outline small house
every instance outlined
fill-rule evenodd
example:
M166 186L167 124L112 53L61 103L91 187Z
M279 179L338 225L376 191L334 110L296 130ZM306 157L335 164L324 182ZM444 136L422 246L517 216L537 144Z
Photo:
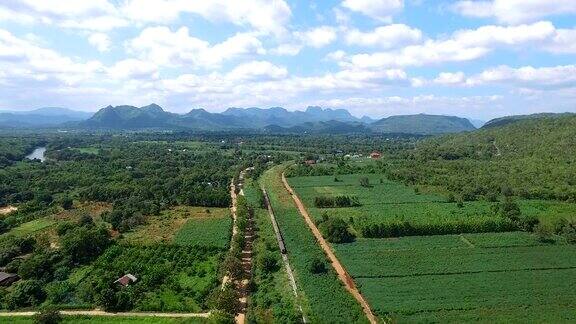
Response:
M19 280L21 278L16 274L15 274L4 272L0 272L0 286L9 286L13 283Z
M378 152L373 152L370 154L370 158L373 159L379 159L381 158L381 154Z
M303 162L307 165L312 165L316 164L316 161L314 160L307 160Z
M115 281L115 283L117 283L120 285L125 287L137 281L137 278L131 274L127 274L123 276Z

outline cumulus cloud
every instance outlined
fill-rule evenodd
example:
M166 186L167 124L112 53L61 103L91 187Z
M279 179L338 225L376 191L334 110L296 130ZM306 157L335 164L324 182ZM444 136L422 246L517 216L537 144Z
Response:
M422 32L416 28L412 28L403 24L391 24L393 25L380 26L370 32L362 32L356 29L349 30L346 34L346 42L351 45L370 46L384 48L391 48L420 42L422 38Z
M533 22L547 16L572 14L576 12L576 2L568 0L492 0L494 1L479 0L473 1L467 0L457 2L453 5L453 9L457 12L465 16L472 17L494 17L500 22L514 24Z
M4 2L0 4L0 17L22 23L39 23L56 25L61 27L103 31L111 30L115 28L127 26L129 22L120 16L118 10L112 3L107 0L79 1L73 0L45 0L41 1L29 0L13 0Z
M420 66L450 62L459 62L475 60L486 55L499 47L510 48L521 48L525 46L539 44L546 44L552 41L557 34L555 27L549 22L538 22L533 24L506 27L489 25L470 30L463 30L455 32L452 36L446 39L426 40L422 44L412 45L397 50L353 55L345 58L340 62L344 66L353 66L363 68Z
M187 27L182 27L173 33L168 27L150 27L143 30L139 36L129 42L129 49L139 57L153 62L158 65L178 66L185 65L190 65L195 68L217 67L225 61L242 56L254 56L264 54L265 51L260 40L250 33L239 33L218 44L212 45L205 41L191 36Z
M94 33L89 36L88 41L91 45L95 47L99 52L105 52L109 51L111 45L111 41L108 35L103 33Z
M391 21L393 15L399 12L403 9L403 0L345 0L342 2L342 6L352 11L361 13L365 15L381 21Z
M337 39L337 35L335 27L325 26L320 26L307 31L295 33L296 38L300 39L305 45L316 48L320 48L328 45L333 42Z
M288 74L287 68L277 66L269 62L265 61L252 61L240 65L236 67L230 72L228 73L228 77L234 80L244 80L257 81L276 80L285 78Z
M158 78L158 67L154 64L150 62L133 59L127 59L116 63L115 65L108 69L109 75L114 79L154 79Z
M562 65L564 66L546 67L538 67L526 66L518 68L514 68L507 66L500 66L486 70L479 74L468 78L466 82L469 85L498 84L505 84L523 88L548 89L554 89L572 87L576 87L576 65Z
M280 34L284 32L286 24L290 21L291 13L290 8L284 0L236 0L232 1L226 0L197 1L181 0L129 0L122 6L121 11L132 20L146 22L163 23L177 20L182 14L187 13L196 14L215 22L224 21L243 26L249 26L263 32Z

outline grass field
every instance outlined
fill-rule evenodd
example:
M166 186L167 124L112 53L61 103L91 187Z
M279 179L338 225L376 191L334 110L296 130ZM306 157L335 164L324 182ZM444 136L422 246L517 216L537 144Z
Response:
M161 243L183 245L194 245L213 246L223 248L228 246L231 233L231 220L229 208L211 208L180 206L169 210L164 211L158 216L151 217L146 224L135 229L135 230L124 235L124 241L130 244L147 245Z
M106 324L110 323L111 324L194 324L209 323L209 319L199 318L170 318L148 317L124 317L102 316L63 316L63 321L60 323L80 324L99 323ZM17 316L13 317L0 317L0 323L21 324L31 324L35 323L34 318L22 316Z
M215 209L217 208L205 209L204 207L203 211L197 211L192 217L188 219L184 225L175 235L173 241L177 245L184 245L189 246L193 245L206 246L213 246L226 249L229 245L232 225L232 221L229 210L225 208ZM209 209L209 213L205 212Z
M290 177L289 181L314 217L320 219L323 213L353 221L355 229L368 224L380 224L401 223L407 221L416 226L452 224L462 223L480 226L492 222L502 222L501 217L493 212L492 207L497 203L482 201L463 202L463 207L458 207L457 203L448 203L444 197L427 193L417 193L413 188L386 179L381 175L369 174L337 175L339 182L335 181L334 176ZM550 201L530 200L519 200L518 204L523 214L537 217L546 223L561 217L570 218L576 217L576 204ZM314 198L320 196L336 196L339 195L357 196L362 206L358 207L332 209L318 208L314 207ZM371 187L366 187L359 186L361 177L368 177Z
M277 166L264 173L262 181L268 191L276 217L284 237L291 265L294 269L297 283L303 296L303 307L309 321L313 323L349 323L368 322L360 307L354 299L344 288L328 263L326 268L330 269L327 273L313 274L310 270L310 266L315 257L327 263L326 258L313 236L302 217L298 212L292 198L282 185L281 178L282 166Z
M18 226L9 231L8 234L13 235L19 237L23 237L45 229L51 227L57 222L51 218L45 217L46 218L41 218L25 223Z
M355 243L334 245L338 255L372 306L380 316L391 315L400 322L454 322L498 319L504 321L522 321L532 316L537 321L563 322L576 320L576 314L568 311L576 306L576 283L573 279L576 274L576 247L559 243L551 244L540 243L534 235L521 232L415 237L407 237L396 239L358 239Z

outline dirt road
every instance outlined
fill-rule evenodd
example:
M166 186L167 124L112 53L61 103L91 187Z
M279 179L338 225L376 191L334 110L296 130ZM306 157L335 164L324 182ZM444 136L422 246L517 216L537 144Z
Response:
M360 304L369 321L374 324L378 322L365 299L357 288L351 276L347 272L334 253L328 243L323 237L309 215L307 211L299 198L288 183L283 172L282 176L282 180L285 187L292 197L297 206L300 213L304 218L316 239L328 257L339 278L344 284L346 288Z

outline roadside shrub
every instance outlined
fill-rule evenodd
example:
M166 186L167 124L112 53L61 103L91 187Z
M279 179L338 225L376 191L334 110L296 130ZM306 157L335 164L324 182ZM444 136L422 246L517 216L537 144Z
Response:
M56 324L62 322L62 317L59 311L55 309L51 308L48 308L41 311L34 316L34 323L41 324Z
M349 231L348 225L345 221L340 218L328 217L320 223L319 227L323 234L329 242L334 243L346 243L354 241L355 237L354 234Z
M317 274L326 273L327 271L325 263L320 259L318 258L314 258L311 263L310 266L310 272L314 274Z

